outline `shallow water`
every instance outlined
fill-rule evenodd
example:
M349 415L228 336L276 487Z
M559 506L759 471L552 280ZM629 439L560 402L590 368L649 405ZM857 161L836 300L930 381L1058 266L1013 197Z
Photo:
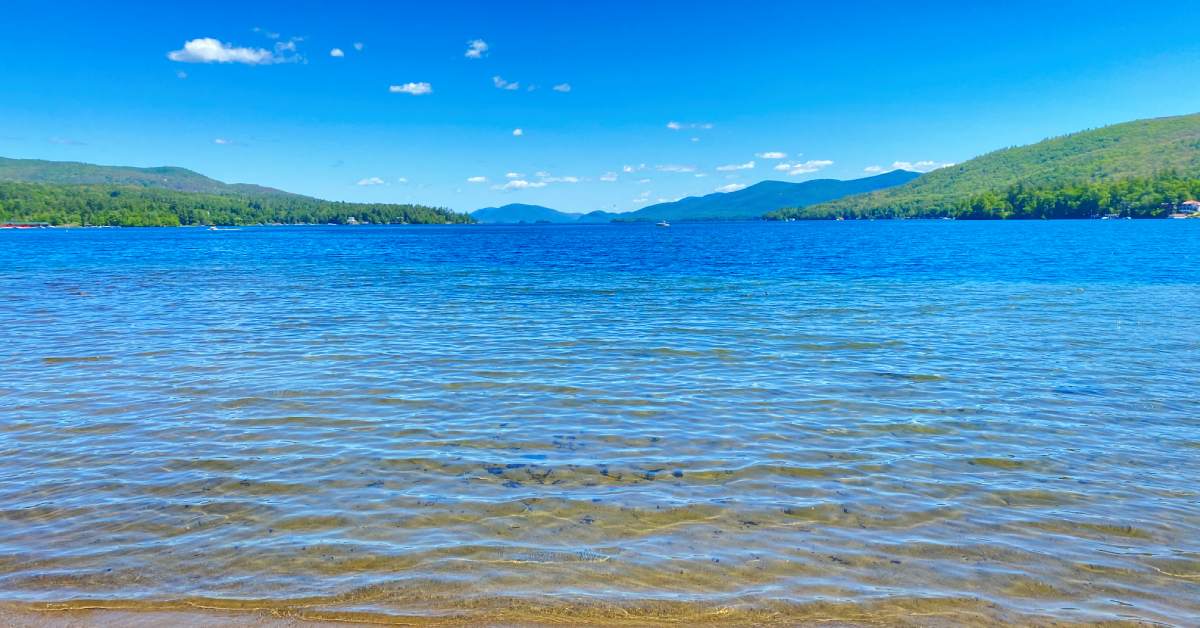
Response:
M1008 622L1139 620L1189 625L1200 613L1200 345L1200 221L981 223L911 221L651 226L263 228L221 233L189 229L0 231L0 600L41 608L267 608L303 617L574 622L698 621Z

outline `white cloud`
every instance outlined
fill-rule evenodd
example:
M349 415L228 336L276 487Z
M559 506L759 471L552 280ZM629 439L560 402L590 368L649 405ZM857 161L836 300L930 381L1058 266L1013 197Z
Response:
M235 142L232 140L224 138L215 138L213 141L214 144L221 145L233 145Z
M484 176L473 176L466 179L467 183L478 184L487 183L488 179Z
M497 75L492 78L494 86L497 88L511 91L519 89L520 85L519 82L510 82L504 79L501 76Z
M263 65L296 61L300 57L283 57L271 51L261 48L237 47L222 42L214 38L198 38L187 41L181 49L169 52L167 56L169 60L185 63L239 63L251 65ZM295 47L294 42L276 44L278 50L294 51Z
M661 172L680 173L691 173L697 169L693 166L669 164L657 165L655 169Z
M580 182L579 178L574 176L552 177L539 172L539 176L542 176L542 181L546 183L570 183L572 184Z
M416 96L430 94L432 91L431 84L427 82L412 82L401 85L393 85L389 86L389 93L405 93Z
M339 48L334 48L330 50L329 55L336 58L341 58L345 56L345 54L343 50Z
M666 128L676 131L684 129L701 129L706 130L714 128L712 123L682 123L675 121L670 121L666 124Z
M835 162L828 160L809 160L804 162L789 163L787 162L781 163L775 166L773 170L786 172L787 174L792 176L816 172L833 164Z
M694 143L700 141L700 138L698 137L692 137L691 136L690 141Z
M571 85L568 83L562 83L552 86L553 91L565 93L569 93L572 89Z
M354 49L361 52L364 48L364 46L363 42L354 42L353 45Z
M737 191L745 188L747 186L745 184L737 183L732 183L715 188L715 192L727 193Z
M187 72L181 70L176 73L177 78L181 79L186 79L189 77L188 76Z
M489 46L483 39L475 39L467 42L468 47L464 55L466 58L477 59L481 58L487 53Z
M784 152L774 151L767 151L765 152L755 153L756 157L763 159L783 159L787 158L788 154Z
M607 182L614 182L618 180L618 175L614 172L607 172L599 178L600 181Z
M409 180L405 177L399 177L396 181L402 184L407 184Z
M884 171L884 168L878 165L872 165L864 168L864 172L869 173L880 173Z
M647 178L644 178L637 181L640 184L647 184L651 182L651 179Z
M732 171L753 169L756 165L756 161L750 161L742 164L732 164L719 166L715 169L718 171Z
M505 178L512 179L521 179L524 175L520 173L514 172L509 172L505 174Z
M381 185L385 183L381 178L377 177L370 177L359 180L355 185L362 186L370 186Z
M278 39L280 36L280 34L276 32L271 32L264 29L260 27L253 27L253 32L259 33L270 39Z
M955 165L954 163L948 162L938 162L930 160L916 161L918 162L896 161L891 164L891 170L899 169L924 173L934 170Z
M512 132L512 136L518 137L523 136L524 132L522 128L515 128Z
M547 183L542 181L533 181L533 182L522 179L515 179L507 182L501 186L496 186L495 189L508 190L536 188L546 187Z
M695 173L693 176L697 178L703 178L708 176L708 174L706 173Z

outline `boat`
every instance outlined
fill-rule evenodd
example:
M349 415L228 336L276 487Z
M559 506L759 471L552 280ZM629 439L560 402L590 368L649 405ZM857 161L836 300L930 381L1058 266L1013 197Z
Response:
M663 220L657 223L656 222L656 226L661 227L670 227L670 223L665 220Z

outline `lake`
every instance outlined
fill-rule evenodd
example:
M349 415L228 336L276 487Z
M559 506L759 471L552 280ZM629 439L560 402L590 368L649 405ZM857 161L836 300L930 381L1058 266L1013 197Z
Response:
M1038 222L880 221L647 225L250 228L216 232L197 229L54 229L0 233L0 598L23 609L266 609L284 617L431 622L913 623L1194 622L1200 610L1200 221L1080 221Z

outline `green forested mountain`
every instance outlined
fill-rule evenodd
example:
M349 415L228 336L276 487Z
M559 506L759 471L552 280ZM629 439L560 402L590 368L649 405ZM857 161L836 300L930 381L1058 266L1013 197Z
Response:
M331 202L254 185L226 184L182 168L138 168L99 166L79 163L0 159L0 222L47 222L53 224L144 226L207 224L237 225L267 223L345 223L353 219L375 223L471 223L470 217L446 209L407 204L372 204Z
M571 223L580 218L580 214L568 213L542 206L516 203L496 207L481 208L470 214L478 223L495 223L506 224L529 223Z
M697 197L689 197L673 202L657 204L614 217L620 221L701 220L719 220L760 218L765 213L785 207L798 207L839 198L848 195L891 187L913 180L919 174L902 170L896 170L888 173L851 180L817 179L801 182L763 181L735 192L715 193Z
M927 173L905 185L802 208L793 208L771 213L767 218L896 217L1026 218L1070 218L1112 213L1148 217L1168 214L1168 205L1195 197L1200 186L1200 114L1136 121L1054 138L1026 146L998 150L957 165Z

